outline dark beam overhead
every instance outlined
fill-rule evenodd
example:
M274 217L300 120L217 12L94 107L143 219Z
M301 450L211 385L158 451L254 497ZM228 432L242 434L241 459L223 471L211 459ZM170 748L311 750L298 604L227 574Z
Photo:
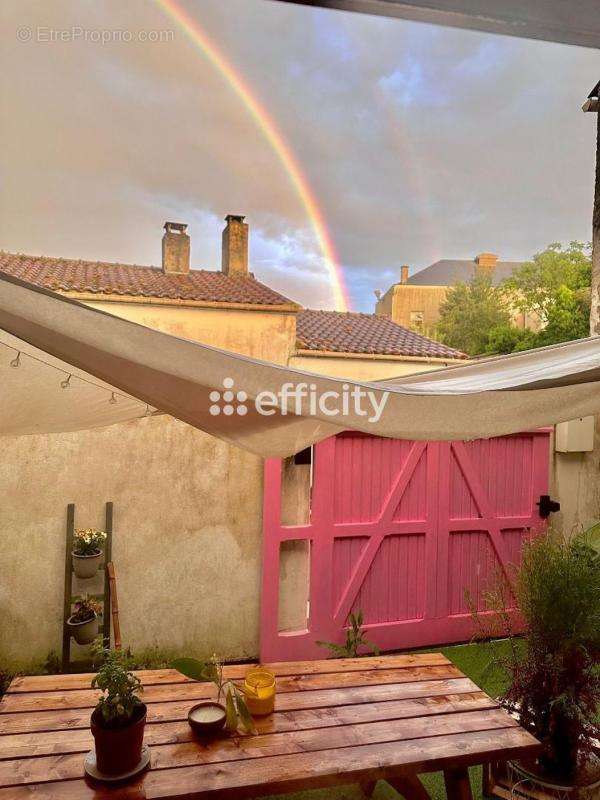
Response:
M278 0L285 2L397 17L404 19L515 36L596 48L600 48L600 0Z

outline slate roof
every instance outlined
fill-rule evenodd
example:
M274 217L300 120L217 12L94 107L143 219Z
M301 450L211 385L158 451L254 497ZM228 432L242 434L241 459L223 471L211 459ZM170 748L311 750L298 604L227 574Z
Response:
M302 310L297 317L297 348L305 350L363 354L375 354L450 359L460 359L468 357L459 351L425 337L397 324L388 318L364 313L321 310Z
M458 282L469 282L474 275L477 265L473 260L443 259L410 276L408 280L408 285L450 286ZM498 261L494 269L490 271L493 285L497 285L511 275L513 271L521 266L523 262Z
M192 270L186 275L165 274L159 267L65 259L9 253L2 251L0 255L0 270L29 282L57 292L70 292L132 296L163 299L265 305L269 306L296 305L290 300L252 277L235 277L224 275L221 271Z

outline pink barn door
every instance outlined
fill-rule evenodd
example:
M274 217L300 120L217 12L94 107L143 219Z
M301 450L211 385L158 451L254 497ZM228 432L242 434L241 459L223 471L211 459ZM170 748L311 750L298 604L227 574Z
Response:
M549 431L543 430L493 439L468 442L420 442L386 439L348 432L326 440L314 447L310 516L307 525L285 526L281 524L281 460L271 459L265 464L264 541L261 620L261 658L268 661L322 658L325 652L317 640L343 642L348 613L362 609L368 636L384 651L469 640L474 630L466 594L485 612L483 595L502 571L509 572L519 561L523 538L543 525L536 503L548 491ZM305 543L308 562L307 614L305 623L296 630L280 630L280 554L289 542Z

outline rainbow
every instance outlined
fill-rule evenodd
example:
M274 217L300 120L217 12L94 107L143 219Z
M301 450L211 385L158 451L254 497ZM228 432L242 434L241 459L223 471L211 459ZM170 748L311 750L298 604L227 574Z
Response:
M154 0L157 4L179 27L189 39L218 71L241 100L270 145L282 164L309 218L327 269L333 292L335 308L340 311L346 311L350 305L341 265L323 215L314 193L293 152L264 106L239 73L227 59L196 20L173 0Z

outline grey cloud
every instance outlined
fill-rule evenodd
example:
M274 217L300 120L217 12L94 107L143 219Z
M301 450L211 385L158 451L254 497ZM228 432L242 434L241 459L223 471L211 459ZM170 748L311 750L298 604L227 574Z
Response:
M507 258L525 258L554 239L589 238L595 127L579 108L598 76L599 56L593 51L256 0L228 0L225 14L221 0L198 0L184 3L255 90L292 147L318 199L338 251L357 307L372 309L372 288L384 288L403 262L419 268L441 257L469 257L486 248ZM53 0L47 3L9 0L2 5L1 102L3 121L0 243L3 248L65 256L147 263L158 262L162 221L175 213L191 226L194 264L214 269L218 264L221 218L226 212L247 213L254 232L252 247L256 276L311 307L331 304L330 284L319 266L317 246L306 213L283 168L253 120L224 79L159 8L142 0L88 3ZM19 25L80 26L95 28L174 28L174 42L158 44L18 43L14 34Z

